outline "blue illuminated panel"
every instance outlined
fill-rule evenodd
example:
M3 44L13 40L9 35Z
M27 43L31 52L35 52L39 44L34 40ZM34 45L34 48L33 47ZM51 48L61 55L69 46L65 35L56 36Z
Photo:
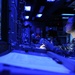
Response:
M42 14L38 14L35 16L40 17L42 16Z
M54 2L56 0L46 0L49 2Z
M62 16L74 16L75 14L62 14Z
M41 70L41 71L48 71L48 72L59 73L59 75L63 75L64 74L64 75L68 75L71 71L64 66L56 63L55 61L51 59L50 57L45 57L45 56L36 56L36 55L30 55L30 54L21 54L22 53L10 52L10 53L8 53L7 55L4 55L4 56L0 57L0 63L3 63L4 64L12 65L12 66L21 67L21 68L28 68L32 70ZM48 74L48 75L56 75L56 74ZM16 72L19 72L20 70ZM40 75L42 75L41 73ZM24 72L25 72L25 69ZM14 71L14 69L13 70ZM12 60L11 59L12 59ZM9 62L10 61L10 62ZM38 74L39 75L39 74ZM46 75L46 74L45 74ZM57 74L58 75L58 74Z
M24 9L26 11L31 11L31 6L25 6Z

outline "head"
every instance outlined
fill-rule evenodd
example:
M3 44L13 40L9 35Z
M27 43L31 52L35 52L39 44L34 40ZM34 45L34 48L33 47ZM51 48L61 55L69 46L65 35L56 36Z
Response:
M75 38L73 38L72 40L72 44L73 42L75 45Z
M71 33L75 31L75 16L73 17L69 17L69 18L65 27L66 31L66 33Z

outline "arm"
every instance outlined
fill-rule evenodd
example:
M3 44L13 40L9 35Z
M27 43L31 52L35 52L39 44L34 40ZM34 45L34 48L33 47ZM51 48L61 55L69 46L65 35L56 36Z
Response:
M58 54L63 55L65 54L65 50L60 49L60 48L55 46L52 44L47 40L45 40L45 43L44 41L47 51L50 51Z

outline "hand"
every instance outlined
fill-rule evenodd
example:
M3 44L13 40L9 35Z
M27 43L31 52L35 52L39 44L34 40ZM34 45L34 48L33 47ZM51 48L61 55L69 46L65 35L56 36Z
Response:
M45 45L47 50L54 50L54 45L47 40L45 38L44 43Z

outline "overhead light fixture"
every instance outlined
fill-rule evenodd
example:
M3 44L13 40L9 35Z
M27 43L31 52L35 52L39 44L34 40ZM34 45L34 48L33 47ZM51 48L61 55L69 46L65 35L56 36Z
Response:
M62 14L62 16L74 16L75 14Z
M31 11L31 6L24 6L24 10L27 11Z
M29 19L29 16L25 16L25 19Z
M47 2L54 2L56 0L47 0Z
M41 14L37 14L36 17L41 17L43 15Z
M62 17L62 19L68 19L70 17Z

